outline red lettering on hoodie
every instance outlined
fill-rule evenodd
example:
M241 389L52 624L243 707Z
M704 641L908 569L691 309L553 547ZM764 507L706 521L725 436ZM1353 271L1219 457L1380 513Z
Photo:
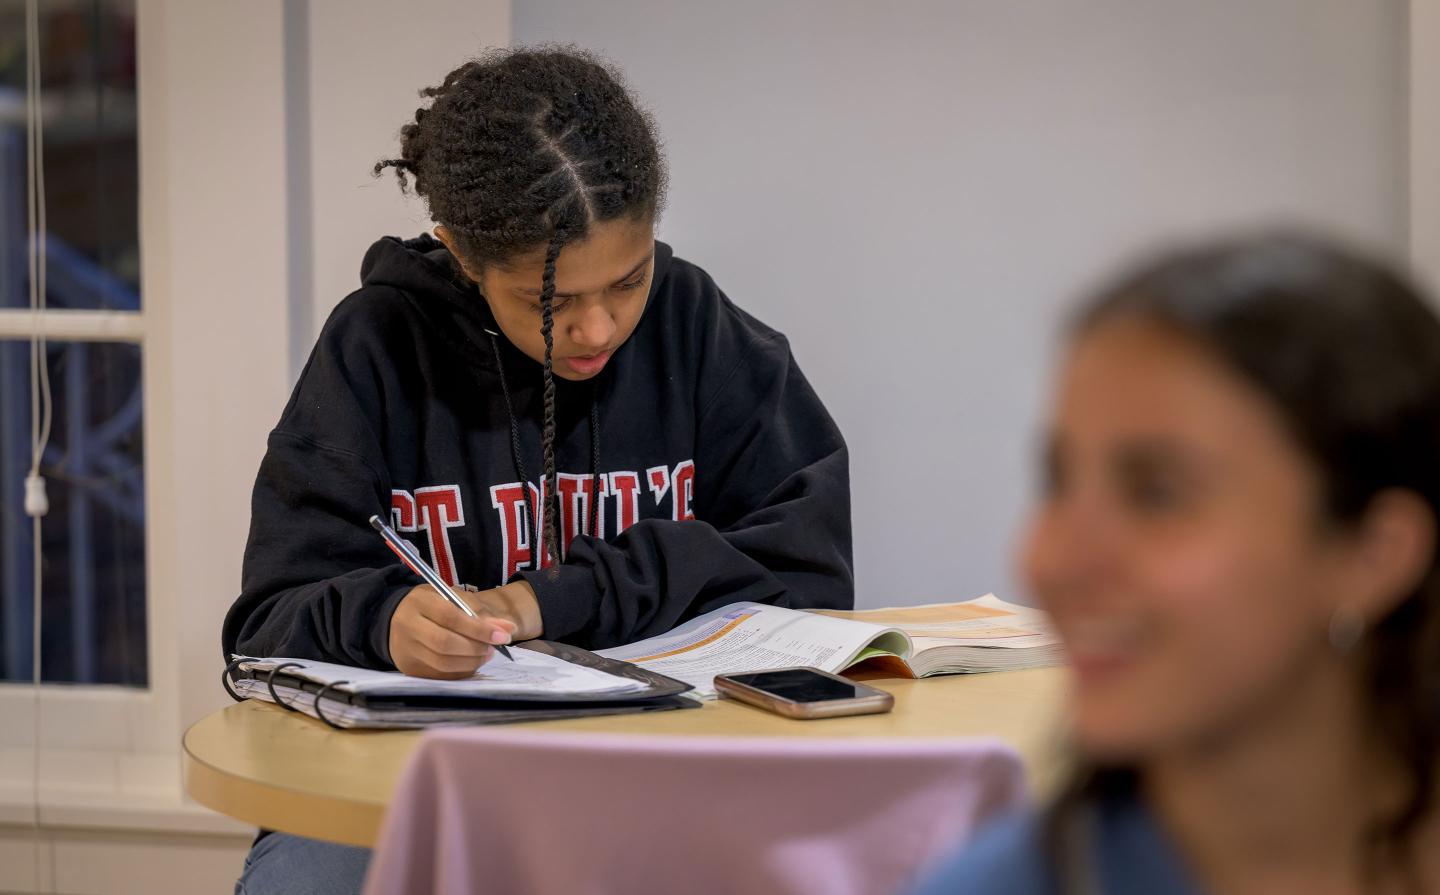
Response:
M575 538L581 534L589 534L591 502L594 498L594 482L588 474L582 475L561 473L557 475L560 507L562 555L567 555Z
M615 498L615 534L620 534L636 523L639 514L638 497L640 478L635 471L621 471L602 476L604 487L601 498ZM606 533L605 518L602 505L598 536L604 538Z
M673 520L678 521L687 521L695 519L693 508L693 498L695 467L693 460L687 460L677 465L671 476L671 482L674 492L672 499L673 503Z
M558 474L560 514L559 534L564 555L568 555L575 538L585 533L603 539L622 533L640 520L639 498L641 475L633 470L600 474L598 484L587 474ZM490 501L498 516L500 532L501 580L508 581L520 571L534 568L534 541L543 541L546 506L536 485L528 486L539 535L533 536L521 483L511 482L490 487ZM673 497L669 517L677 521L693 520L694 462L686 460L673 467L659 466L646 470L643 478L658 505L668 492ZM592 500L599 503L593 510L599 529L591 533ZM542 568L554 564L548 556ZM613 530L606 519L613 519Z
M414 498L420 529L426 532L430 549L432 566L444 581L453 587L459 584L448 534L449 529L463 526L465 522L459 487L455 484L417 488L414 493Z
M416 520L414 497L408 492L403 490L392 490L391 526L397 531L410 533L418 531Z

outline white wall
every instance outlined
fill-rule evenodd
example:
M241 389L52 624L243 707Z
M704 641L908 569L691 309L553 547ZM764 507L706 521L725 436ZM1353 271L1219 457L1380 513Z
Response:
M278 58L282 21L278 5L241 10L221 3L154 0L139 5L142 262L146 328L146 454L151 692L159 699L178 688L178 722L185 726L224 702L225 696L193 672L213 669L220 658L217 631L239 581L240 553L248 528L249 483L220 471L258 467L275 400L285 400L285 368L256 360L257 348L285 331L287 237L284 188L286 137L278 112L286 89ZM145 732L174 750L173 729L163 724Z
M303 73L309 90L301 88L298 122L306 128L291 144L297 166L309 169L300 176L308 179L307 238L311 251L298 273L309 294L301 301L292 336L292 370L297 373L327 315L336 303L359 286L359 266L366 248L381 235L414 236L430 227L423 203L411 195L402 195L392 173L377 179L370 174L376 160L399 155L398 130L412 119L421 89L440 83L449 71L492 46L509 43L511 3L494 0L427 0L402 7L378 0L311 0L290 9L309 9L308 22L291 15L292 32L297 25L308 31L308 56Z
M1396 253L1405 249L1405 12L1403 0L1087 0L948 0L875 3L870 0L729 0L725 2L515 0L514 41L565 40L603 51L618 63L659 118L673 168L671 203L661 231L680 254L707 267L734 300L789 335L798 358L845 431L851 446L859 600L864 606L961 598L991 590L1017 595L1010 570L1013 537L1027 500L1036 424L1060 307L1117 258L1162 237L1287 218L1323 224Z

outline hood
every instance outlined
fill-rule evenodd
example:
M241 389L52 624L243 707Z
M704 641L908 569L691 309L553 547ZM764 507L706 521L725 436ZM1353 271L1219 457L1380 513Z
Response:
M373 243L362 260L360 273L362 286L388 286L416 295L441 295L471 313L478 312L493 323L488 305L483 301L476 287L463 279L448 249L431 234L426 233L410 239L386 236ZM669 245L656 240L655 265L644 317L648 315L658 290L669 270L673 253Z
M448 250L433 236L427 233L410 239L388 236L379 239L367 250L360 266L361 287L387 286L413 294L437 294L453 299L473 299L478 296L475 287L463 279Z

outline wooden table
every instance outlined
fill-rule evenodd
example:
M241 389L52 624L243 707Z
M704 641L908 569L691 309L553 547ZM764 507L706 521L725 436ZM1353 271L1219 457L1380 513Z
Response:
M222 813L261 827L353 845L373 846L391 793L419 734L415 731L338 731L302 715L254 700L229 706L197 722L183 736L185 789L199 802ZM522 725L529 730L667 735L815 737L892 737L995 736L1011 744L1023 756L1035 790L1045 792L1054 780L1061 755L1059 717L1064 671L1056 668L942 677L919 681L861 676L896 696L892 713L804 722L787 719L722 699L695 710L562 720Z

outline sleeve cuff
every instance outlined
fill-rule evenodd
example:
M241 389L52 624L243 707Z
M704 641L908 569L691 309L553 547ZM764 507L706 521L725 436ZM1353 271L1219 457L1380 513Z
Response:
M535 593L543 623L542 635L545 639L558 640L590 626L597 613L598 591L591 570L582 567L562 565L539 571L522 571L516 576L530 584Z
M415 585L407 583L391 587L376 608L373 622L371 626L371 649L381 658L388 669L394 669L395 665L389 651L388 643L391 620L399 604Z

